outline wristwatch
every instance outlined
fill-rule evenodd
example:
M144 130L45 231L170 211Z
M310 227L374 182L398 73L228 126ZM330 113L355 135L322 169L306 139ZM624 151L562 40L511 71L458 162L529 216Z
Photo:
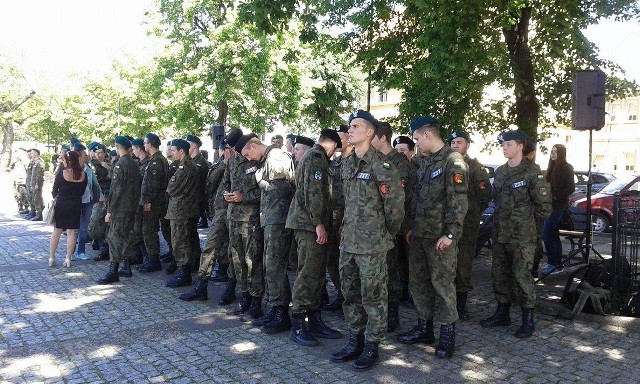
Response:
M446 235L445 233L445 237L450 240L453 240L453 235L451 233L447 233Z

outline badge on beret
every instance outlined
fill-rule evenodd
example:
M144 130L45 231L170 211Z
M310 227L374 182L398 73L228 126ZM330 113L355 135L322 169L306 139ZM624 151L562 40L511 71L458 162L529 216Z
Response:
M315 180L320 181L322 181L323 177L323 175L321 171L320 170L316 170L318 171L315 171L314 176Z
M464 175L460 173L455 173L453 176L453 180L455 184L463 184L464 182Z
M400 184L404 189L407 183L407 179L403 177L401 177L400 180Z
M478 188L481 190L487 189L486 188L486 186L484 181L480 181L478 184Z
M386 194L389 193L390 189L390 186L386 183L381 183L379 189L382 194Z
M390 169L390 164L387 162L383 162L382 165L384 169Z

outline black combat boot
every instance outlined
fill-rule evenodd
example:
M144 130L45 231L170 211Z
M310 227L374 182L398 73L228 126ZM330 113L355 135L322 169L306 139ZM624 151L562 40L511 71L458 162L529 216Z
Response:
M166 274L170 275L174 273L178 268L178 266L175 260L174 260L170 262L169 266L167 266L166 271L165 269ZM190 273L190 270L189 271Z
M387 332L393 332L398 329L399 325L399 303L395 302L388 302L388 313Z
M241 293L240 299L237 305L229 310L227 312L228 315L239 315L244 313L244 312L248 310L252 302L250 294L248 292L245 292Z
M130 265L129 259L125 258L122 262L121 266L118 272L118 275L124 277L132 277L132 271Z
M272 306L270 309L259 318L255 319L251 321L251 325L257 327L261 327L267 324L272 321L275 315L276 310L276 306Z
M283 332L291 329L292 324L288 312L288 306L274 306L273 309L273 313L272 320L268 323L264 324L260 329L263 333L270 334L274 334Z
M105 242L104 242L101 247L101 250L99 254L95 256L93 260L96 261L110 260L109 259L109 248L107 243Z
M152 272L161 271L162 269L161 263L158 255L150 255L145 259L142 265L138 267L138 271L141 273L147 273Z
M182 294L178 297L180 300L187 301L195 301L193 300L202 301L206 301L208 298L208 293L207 289L208 285L208 280L206 279L199 278L196 285L193 290Z
M517 331L515 335L518 338L528 338L532 336L535 329L534 320L534 308L522 308L522 323L520 327Z
M174 259L172 251L172 247L169 243L169 248L168 252L160 256L160 260L163 262L172 262Z
M323 306L327 304L329 304L329 298L326 280L321 290L320 306L322 307Z
M131 256L130 261L130 265L138 265L142 264L144 260L144 256L147 254L146 249L143 242L139 242L135 247L135 251L134 255Z
M24 218L27 220L30 220L36 216L36 213L34 211L30 211Z
M306 314L299 314L297 315L293 315L292 319L292 323L290 335L290 339L301 345L306 346L315 346L320 345L318 341L314 336L309 333L305 320Z
M470 316L467 309L467 301L468 293L466 292L457 292L457 310L459 319L463 321L466 321L470 319Z
M364 347L365 342L364 339L364 334L358 334L354 332L349 332L349 339L347 345L337 352L333 353L330 358L331 361L336 363L349 361L358 358L362 354Z
M320 310L316 310L308 313L308 322L307 329L310 334L316 338L337 339L341 338L342 334L338 331L330 328L324 323L322 319Z
M339 290L336 299L332 302L323 306L322 309L328 311L335 311L342 310L342 305L344 302L344 298L341 292Z
M30 212L28 208L22 208L24 209L20 209L18 213L22 215L26 214Z
M263 314L262 309L262 297L258 296L251 296L251 302L250 307L241 315L240 320L244 322L251 322L260 318Z
M95 250L99 250L100 248L100 241L95 239L93 239L92 242L92 249Z
M211 281L216 282L226 282L229 280L228 273L228 264L222 264L218 263L212 274L210 278Z
M37 213L35 216L29 219L31 221L42 221L43 219L43 218L41 213Z
M455 346L455 322L450 324L445 324L441 325L439 342L438 343L435 350L435 356L441 358L448 358L452 357L454 352Z
M378 348L378 343L365 340L364 345L364 349L360 355L353 364L353 368L358 371L362 371L367 370L373 367L377 363L379 359Z
M119 275L118 273L119 263L115 262L111 262L110 265L109 270L105 276L97 281L98 285L99 284L105 285L120 281L119 280Z
M225 290L219 300L218 305L222 306L227 305L233 303L236 299L235 289L237 280L235 279L229 279L226 286Z
M182 287L192 285L192 279L190 270L188 265L178 267L177 274L167 281L166 286L171 288Z
M509 312L511 303L498 303L498 306L494 314L490 317L484 320L480 321L480 325L486 328L490 328L498 326L509 326L511 323L510 314Z
M413 344L420 343L431 344L435 342L435 337L433 331L433 318L426 321L422 319L418 319L417 325L409 331L398 336L398 341L405 344Z

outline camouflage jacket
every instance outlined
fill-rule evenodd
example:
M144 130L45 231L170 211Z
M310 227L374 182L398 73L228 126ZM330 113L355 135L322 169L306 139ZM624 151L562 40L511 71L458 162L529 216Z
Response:
M169 179L174 175L178 168L180 164L180 162L176 160L173 160L168 166L168 177Z
M183 219L191 219L199 216L200 212L198 200L197 179L198 171L195 164L187 155L180 162L174 175L170 178L167 188L167 192L169 199L167 210L165 218L170 220Z
M383 253L393 248L393 240L400 229L404 218L404 195L400 180L400 175L393 164L371 146L361 159L357 158L354 150L343 162L341 171L345 201L342 235L340 248L344 251L357 254Z
M480 220L483 212L487 207L492 198L492 188L488 171L478 160L465 156L464 159L468 167L469 175L468 194L467 192L468 204L468 210L464 221L465 225L479 225Z
M141 178L143 178L147 167L151 157L147 156L143 159L138 159L138 165L140 172Z
M90 163L102 192L106 197L109 193L111 179L109 174L110 172L109 168L105 167L98 159L91 159Z
M129 154L119 158L118 162L111 168L111 182L107 210L113 216L124 214L128 214L136 212L140 195L140 189L141 183L139 169L135 160Z
M343 156L338 156L331 161L329 168L329 173L331 180L329 193L330 197L330 202L331 218L330 225L333 227L340 227L342 224L344 213L344 198L343 185L341 175L341 171L343 159Z
M328 173L329 165L329 159L323 147L316 143L313 147L308 150L299 162L295 171L295 178L296 190L290 206L286 222L286 228L310 231L315 233L317 225L322 224L326 227L329 225L329 177Z
M542 220L551 214L551 196L549 184L545 180L538 166L523 159L517 167L510 167L507 163L499 167L495 173L493 191L495 206L493 228L493 241L499 243L533 243L536 239L536 220Z
M41 190L44 183L44 163L41 159L37 159L37 160L30 162L27 169L27 177L26 184L29 189L34 189L32 188L37 187Z
M209 163L205 159L202 153L198 153L193 159L193 161L196 166L198 172L197 175L197 188L199 195L199 203L202 204L203 209L207 201L206 188L207 178L209 171Z
M212 221L217 222L226 220L228 204L224 198L224 190L223 181L227 166L221 159L213 165L208 175L205 193L210 198L210 212L213 214Z
M412 228L412 237L435 239L447 234L453 235L457 239L461 236L463 222L468 208L467 192L468 188L468 173L467 166L462 156L445 145L443 148L420 161L420 167L417 172L416 188L411 212Z
M160 151L158 151L149 157L143 176L141 190L141 195L139 204L143 205L150 202L152 209L158 208L162 210L166 209L167 202L168 200L166 191L168 183L168 164L166 159Z
M416 180L416 170L406 156L393 148L390 153L384 156L396 166L400 179L400 183L404 190L405 204L404 202L405 214L405 218L398 234L401 235L406 235L411 228L411 221L409 217L409 214L411 207Z
M243 201L238 203L233 202L228 204L227 219L239 222L258 222L260 209L260 198L261 192L254 175L258 168L256 161L250 161L242 156L238 155L229 160L227 167L227 172L224 173L224 191L231 192L240 192L243 196Z
M259 164L259 170L255 173L258 184L261 188L260 209L260 226L279 224L285 224L293 195L295 190L294 186L295 172L292 157L287 153L281 149L269 146Z

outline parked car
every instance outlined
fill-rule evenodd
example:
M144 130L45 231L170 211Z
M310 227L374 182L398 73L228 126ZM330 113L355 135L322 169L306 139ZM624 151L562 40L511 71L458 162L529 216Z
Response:
M594 223L594 232L599 233L607 231L613 221L614 216L613 207L614 194L619 191L621 195L630 195L637 194L640 199L640 175L636 174L621 177L613 181L597 193L591 196L591 201L592 215ZM587 199L584 197L574 202L573 206L584 209L587 209Z
M569 196L569 200L572 205L579 199L586 197L587 191L588 171L574 171L575 188L575 192ZM592 195L598 192L616 179L615 175L609 173L599 172L592 172Z

